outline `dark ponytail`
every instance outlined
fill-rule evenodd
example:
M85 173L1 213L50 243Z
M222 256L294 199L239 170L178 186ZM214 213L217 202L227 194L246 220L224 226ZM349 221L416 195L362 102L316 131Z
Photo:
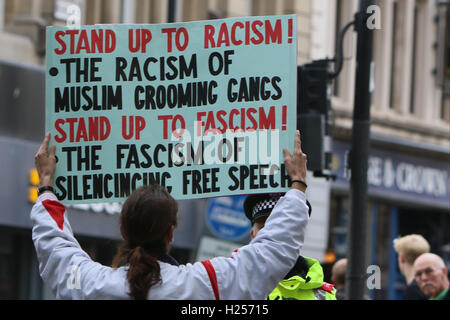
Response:
M158 185L152 185L139 188L132 193L124 203L120 217L121 230L122 235L125 239L125 243L116 256L113 261L113 267L117 267L122 262L128 263L128 270L127 277L130 287L129 295L137 300L142 300L146 298L151 287L161 282L160 267L157 258L168 251L167 238L170 234L171 228L177 224L177 215L178 207L177 203L164 188Z

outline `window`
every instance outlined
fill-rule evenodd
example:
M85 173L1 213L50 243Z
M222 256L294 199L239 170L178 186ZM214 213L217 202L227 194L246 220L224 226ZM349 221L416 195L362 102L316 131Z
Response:
M24 0L4 0L3 5L4 5L3 10L4 14L3 21L4 25L2 26L4 30L9 33L18 34L30 38L37 43L45 32L45 28L48 22L52 20L51 12L53 11L53 7L49 0L42 1Z
M438 61L438 65L440 62L441 68L441 75L442 79L441 82L442 90L441 107L440 118L450 123L450 9L448 4L444 9L445 14L440 17L439 30L443 34L440 38L441 44L441 61Z
M447 82L446 80L445 85L442 95L441 108L441 118L446 121L450 123L450 79L447 78Z
M5 8L5 16L4 20L5 26L7 29L13 25L16 18L21 15L31 15L31 0L5 0L4 4Z
M334 41L335 47L335 53L339 45L339 41L341 30L343 25L342 16L341 11L342 13L342 2L337 0L336 5L336 11L335 32L335 43ZM333 93L335 96L339 96L339 84L338 77L333 83Z
M389 34L385 33L384 37L390 40L382 42L389 47L389 56L385 56L382 62L388 65L383 70L389 70L390 75L385 77L385 81L389 82L389 86L383 87L382 82L377 82L388 92L383 92L387 98L385 102L392 115L404 116L409 119L423 123L431 123L437 116L438 105L435 101L433 67L433 44L436 40L434 36L435 25L433 20L435 14L429 0L404 1L398 0L391 0L386 2L387 15L386 24L382 27L387 29Z
M417 56L417 50L419 49L418 44L419 43L418 38L418 30L417 26L418 22L418 11L417 4L414 8L413 33L414 34L413 39L413 47L412 58L413 64L411 77L410 90L410 106L409 110L411 114L413 114L415 109L415 87L416 77Z
M395 94L397 90L396 86L397 80L397 72L396 68L398 68L397 58L398 48L398 35L396 31L399 29L399 20L398 22L399 9L398 8L399 6L397 1L395 1L392 7L393 15L393 20L391 26L392 41L391 48L391 61L390 84L390 92L389 107L394 110L394 105L396 104L398 99L396 99Z
M328 249L336 254L336 260L346 257L347 253L347 234L348 222L350 209L350 204L348 196L340 195L336 194L331 197L330 206L330 216Z
M333 95L338 98L345 108L349 109L353 109L354 87L354 82L356 62L356 33L354 32L354 28L350 28L346 33L342 44L343 60L343 64L341 72L333 81ZM335 37L335 49L337 48L339 37L342 30L348 23L354 20L354 15L358 7L358 2L351 0L336 0Z

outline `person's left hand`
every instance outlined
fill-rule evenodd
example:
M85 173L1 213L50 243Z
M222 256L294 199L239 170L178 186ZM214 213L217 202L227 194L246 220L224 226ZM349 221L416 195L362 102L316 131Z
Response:
M39 186L52 186L53 182L53 177L56 167L56 158L55 156L56 146L52 146L50 149L50 152L48 152L49 143L50 139L50 133L47 133L38 151L35 156L35 166L38 172L39 176Z

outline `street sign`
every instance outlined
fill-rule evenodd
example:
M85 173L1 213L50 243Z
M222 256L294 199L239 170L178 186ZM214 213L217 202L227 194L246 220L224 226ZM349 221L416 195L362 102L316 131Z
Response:
M208 205L207 211L205 216L207 224L211 232L216 236L223 239L232 240L238 240L248 236L252 225L245 215L243 209L243 203L246 197L247 196L234 196L232 197L222 197L210 199Z
M234 250L239 249L241 244L218 239L213 237L203 236L200 241L197 254L196 261L202 261L210 259L217 257L227 257L225 258L231 257Z

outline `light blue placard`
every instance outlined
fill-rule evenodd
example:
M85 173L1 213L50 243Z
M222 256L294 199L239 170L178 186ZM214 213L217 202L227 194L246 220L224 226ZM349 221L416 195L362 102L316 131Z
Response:
M52 143L57 145L58 164L54 182L58 196L63 203L78 203L122 201L133 189L155 181L166 186L176 200L255 193L287 191L287 175L283 167L283 147L293 151L296 116L297 23L295 14L281 16L249 17L185 23L150 25L99 25L76 28L64 27L47 27L46 130L52 133Z

